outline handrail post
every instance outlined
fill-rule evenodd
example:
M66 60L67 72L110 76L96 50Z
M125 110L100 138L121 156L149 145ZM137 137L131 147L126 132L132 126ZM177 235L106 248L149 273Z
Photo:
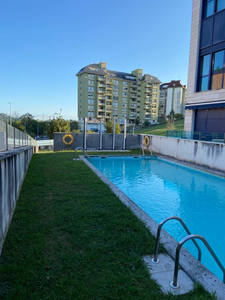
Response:
M171 287L175 289L179 288L179 285L177 281L178 277L178 273L179 261L180 251L183 245L189 240L199 239L203 242L210 253L218 265L221 269L223 273L223 281L225 284L225 269L216 255L204 237L203 237L199 235L191 234L181 240L177 247L176 252L175 262L174 273L173 281L170 284Z
M191 233L188 228L185 224L182 219L176 216L172 216L163 220L159 225L157 230L156 247L155 245L154 258L152 260L153 263L159 263L158 256L159 242L161 231L163 225L170 220L178 220L181 224L189 236ZM201 249L195 240L192 240L198 250L198 260L201 261Z

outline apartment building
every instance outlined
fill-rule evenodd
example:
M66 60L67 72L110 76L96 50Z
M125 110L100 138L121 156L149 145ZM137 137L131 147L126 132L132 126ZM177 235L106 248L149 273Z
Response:
M119 120L123 119L127 119L129 123L133 123L137 117L141 120L147 120L153 123L157 122L158 116L159 92L160 81L157 77L147 74L143 74L143 69L136 69L130 73L108 70L106 62L102 62L91 64L83 68L76 74L78 78L78 117L81 118L85 117L92 118L97 118L110 119L115 118Z
M184 115L185 111L185 103L186 99L187 87L186 85L182 85L181 80L172 80L171 82L167 83L162 83L160 86L159 108L159 117L164 117L164 118L169 115L172 110L173 110L175 114L180 114Z
M225 133L225 0L193 0L192 21L190 52L188 80L188 84L187 99L185 107L186 111L185 116L185 130L190 131L210 132Z

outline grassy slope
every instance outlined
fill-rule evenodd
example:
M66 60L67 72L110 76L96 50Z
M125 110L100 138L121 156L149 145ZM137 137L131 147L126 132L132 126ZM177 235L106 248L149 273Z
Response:
M110 190L82 161L72 161L73 152L63 152L34 155L27 174L7 237L0 260L0 299L120 299L214 299L199 287L192 293L179 297L162 294L155 282L151 280L141 258L144 255L153 253L155 240L144 226L117 198Z
M153 135L166 136L167 128L167 124L161 124L159 125L155 125L145 128L138 130L135 131L135 134L149 134ZM184 128L184 120L179 120L174 122L174 129L169 129L172 130L183 130Z

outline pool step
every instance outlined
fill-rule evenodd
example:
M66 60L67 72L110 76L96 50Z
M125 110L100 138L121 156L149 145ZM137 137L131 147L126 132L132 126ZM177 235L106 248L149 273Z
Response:
M152 257L150 256L144 256L143 259L148 269L151 276L151 278L155 279L157 282L161 287L162 292L166 294L166 293L170 292L174 295L178 295L185 294L193 290L194 284L194 283L183 270L179 270L179 281L180 287L176 289L172 288L169 284L173 281L174 269L174 262L171 258L170 256L163 254L159 254L158 257L160 263L156 264L152 262Z

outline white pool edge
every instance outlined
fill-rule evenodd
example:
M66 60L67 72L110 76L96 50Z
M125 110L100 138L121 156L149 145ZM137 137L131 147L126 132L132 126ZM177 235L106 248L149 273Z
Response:
M225 284L211 272L192 255L184 248L182 248L180 254L180 265L185 272L193 281L201 284L205 289L211 293L216 292L217 297L222 300L224 299L225 291ZM125 194L104 175L86 159L82 156L80 156L81 160L105 183L109 186L113 193L119 198L121 202L133 212L139 219L145 223L145 225L156 238L158 223L156 222L138 206ZM164 247L171 258L175 259L175 253L178 242L163 229L162 228L160 242ZM179 272L178 274L178 283L179 281Z

